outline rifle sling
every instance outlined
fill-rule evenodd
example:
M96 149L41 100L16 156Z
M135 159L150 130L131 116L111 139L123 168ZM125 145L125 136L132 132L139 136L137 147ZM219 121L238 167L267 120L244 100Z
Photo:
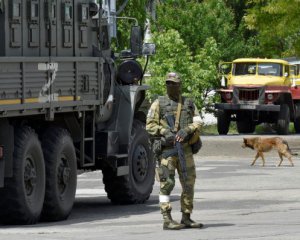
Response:
M180 115L181 115L182 101L181 95L180 94L179 99L177 110L175 122L174 128L174 132L177 133L179 125Z

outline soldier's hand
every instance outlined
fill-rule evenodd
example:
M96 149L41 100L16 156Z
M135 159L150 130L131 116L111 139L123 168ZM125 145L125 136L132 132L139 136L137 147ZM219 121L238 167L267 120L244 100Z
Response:
M183 142L188 135L187 131L183 130L185 129L180 129L177 133L175 137L175 140L179 142Z

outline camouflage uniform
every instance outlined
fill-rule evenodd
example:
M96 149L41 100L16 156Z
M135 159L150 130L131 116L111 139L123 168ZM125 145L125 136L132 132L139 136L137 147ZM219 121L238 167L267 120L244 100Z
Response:
M202 227L202 225L192 225L193 222L189 217L193 210L194 188L196 176L195 164L191 147L185 140L183 146L186 163L187 178L184 183L183 178L182 169L181 169L178 156L172 156L165 158L160 157L160 166L168 170L166 176L160 179L160 194L159 199L161 212L164 216L165 212L170 214L172 208L170 202L170 195L175 185L175 170L177 170L183 190L181 196L181 210L183 214L183 219L186 215L191 222L185 225L187 227ZM161 96L156 100L154 101L149 110L147 120L146 129L150 135L158 137L165 137L165 134L169 132L170 128L167 123L164 115L173 115L175 119L176 117L178 102L172 100L166 96ZM189 135L193 134L195 131L200 129L201 124L199 112L194 104L190 99L182 97L182 105L178 130L183 129ZM174 147L172 144L168 146L162 146L161 149L162 154Z

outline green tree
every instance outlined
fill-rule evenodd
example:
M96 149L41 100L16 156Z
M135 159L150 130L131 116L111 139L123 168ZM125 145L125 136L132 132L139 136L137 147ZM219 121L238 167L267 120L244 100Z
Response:
M162 29L174 29L178 31L184 41L189 47L193 54L197 54L198 49L203 47L207 38L212 37L216 40L218 47L221 52L221 59L230 60L243 56L250 56L255 55L257 48L252 46L254 41L250 40L244 38L244 32L246 29L242 23L236 24L234 10L226 5L223 0L205 0L200 2L195 0L186 1L187 0L166 0L157 7L157 19L156 26L158 32Z
M211 89L215 89L219 87L219 79L217 71L217 67L220 60L230 61L236 58L256 55L257 50L255 37L245 39L244 34L247 30L241 17L237 24L233 8L225 3L223 0L205 0L201 1L193 0L164 0L157 4L157 20L152 24L155 37L154 41L157 45L157 53L155 57L151 59L151 63L149 67L152 77L150 83L152 85L151 96L158 94L164 94L164 77L168 71L175 71L179 72L184 80L183 87L184 92L193 97L199 109L208 108L213 100L208 94Z
M203 48L199 49L199 53L197 55L193 56L188 46L185 44L178 31L172 29L164 32L155 33L153 39L157 46L157 54L153 56L149 67L151 75L151 78L148 82L152 88L150 92L148 93L150 98L154 99L158 95L162 95L166 94L165 89L165 77L168 72L173 71L180 73L182 80L183 91L185 95L193 98L197 106L202 109L207 102L212 102L207 93L218 85L217 70L215 62L219 59L220 53L217 47L216 41L212 38L208 38Z
M300 30L299 26L300 16L300 0L248 0L249 8L245 17L245 19L249 29L252 29L258 31L258 38L263 52L269 57L280 57L296 55L300 55Z

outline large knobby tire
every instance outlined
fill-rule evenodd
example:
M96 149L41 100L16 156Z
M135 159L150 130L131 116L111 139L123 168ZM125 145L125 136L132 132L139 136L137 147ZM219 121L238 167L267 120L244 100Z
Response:
M127 204L144 203L150 196L153 189L155 169L155 164L150 147L149 138L148 134L143 125L140 121L135 120L133 124L129 147L128 154L129 174L125 176L116 176L116 172L111 167L107 166L103 168L103 182L105 185L105 190L109 199L115 204Z
M44 153L46 168L46 190L44 204L42 214L42 219L45 221L57 221L66 219L70 214L74 203L76 191L77 179L77 168L75 148L74 147L73 142L68 131L62 128L55 127L51 127L42 134L42 146Z
M255 129L255 124L251 121L245 120L243 121L238 121L236 122L237 126L238 133L242 134L247 133L253 133Z
M43 153L40 142L36 133L29 127L26 126L22 127L15 127L13 161L13 178L5 178L5 187L0 190L0 222L7 224L35 224L40 218L44 200L45 190L45 169Z
M229 130L230 122L230 113L227 111L220 109L219 109L217 113L217 125L218 133L221 135L227 135L227 134Z
M300 133L300 103L296 103L295 106L295 113L294 124L294 128L296 133Z
M281 135L285 135L289 134L289 129L290 117L290 113L289 108L287 104L283 104L282 106L281 104L280 111L278 116L277 125L277 133Z

